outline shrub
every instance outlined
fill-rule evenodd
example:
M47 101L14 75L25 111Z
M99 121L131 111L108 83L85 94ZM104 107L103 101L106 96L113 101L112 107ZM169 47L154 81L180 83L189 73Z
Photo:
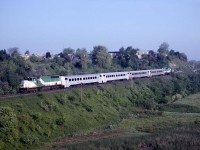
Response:
M148 100L138 100L135 102L136 106L141 107L146 109L150 109L151 110L156 108L156 104L155 104L154 100L150 99Z
M37 112L32 115L33 120L37 121L38 120L41 118L41 113Z
M74 100L75 102L75 97L73 96L69 96L68 99L73 102Z
M57 99L60 104L64 105L65 104L65 100L61 98L59 98Z
M56 121L56 124L59 125L63 125L65 122L64 118L62 116L60 119L59 117Z
M3 149L4 145L4 142L0 140L0 150Z
M10 107L0 107L0 139L4 140L2 141L10 142L10 143L15 141L18 137L18 133L17 126L18 124L15 113L13 111Z
M39 142L39 138L34 135L27 135L25 136L24 136L21 138L20 139L21 142L25 144L30 145L37 144Z

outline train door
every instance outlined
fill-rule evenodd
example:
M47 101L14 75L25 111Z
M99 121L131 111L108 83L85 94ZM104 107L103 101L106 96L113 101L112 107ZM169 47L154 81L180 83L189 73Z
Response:
M104 74L100 74L99 77L99 83L105 83L106 82L106 78Z
M65 88L71 86L69 85L69 81L68 77L62 76L61 79L61 83L64 87Z

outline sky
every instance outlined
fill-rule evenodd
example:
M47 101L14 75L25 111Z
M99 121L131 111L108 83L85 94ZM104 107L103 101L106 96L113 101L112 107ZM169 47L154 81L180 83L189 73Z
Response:
M122 46L125 47L131 46L143 50L152 50L157 51L161 43L166 42L170 45L170 49L184 53L191 59L200 60L200 0L0 0L0 49L7 49L13 47L18 47L20 52L23 53L28 50L32 53L45 53L49 51L53 54L60 53L63 49L69 47L74 49L81 48L85 48L90 52L94 46L101 45L106 46L109 51L118 51Z

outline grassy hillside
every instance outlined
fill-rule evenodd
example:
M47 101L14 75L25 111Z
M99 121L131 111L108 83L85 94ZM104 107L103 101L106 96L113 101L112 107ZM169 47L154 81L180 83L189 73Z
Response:
M181 82L182 79L169 76L165 76L163 77L158 77L138 79L130 81L117 82L99 85L94 85L72 88L60 91L41 93L31 95L5 99L0 102L0 149L34 149L48 145L56 139L61 139L66 136L71 136L75 134L86 134L92 131L108 129L121 130L132 134L144 134L158 131L158 130L173 126L182 125L193 122L199 122L199 108L196 108L195 112L185 113L174 111L168 111L169 109L173 110L173 105L163 105L163 103L172 103L173 101L178 99L177 92L183 96L191 91L186 90L186 86L190 85L190 82ZM179 87L173 85L180 83ZM179 102L177 101L174 105Z
M122 119L118 124L114 125L111 132L114 133L112 137L106 137L101 139L93 140L91 139L84 142L73 142L70 144L60 144L56 143L51 149L58 149L62 148L67 149L120 149L183 149L198 150L200 147L200 135L199 137L200 129L200 110L198 113L192 109L188 110L185 112L178 108L174 109L177 104L182 105L189 107L194 107L200 109L199 100L200 94L195 94L170 104L167 104L163 106L164 111L160 112L155 111L141 110L136 109L130 114L128 118ZM118 131L123 132L123 134L118 133L118 137L114 134ZM134 112L137 110L137 113ZM173 110L169 108L173 108Z

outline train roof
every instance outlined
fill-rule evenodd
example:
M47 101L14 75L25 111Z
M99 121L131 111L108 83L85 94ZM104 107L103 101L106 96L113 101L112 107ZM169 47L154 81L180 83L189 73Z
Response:
M74 78L79 77L86 77L91 76L89 77L94 76L101 75L99 73L97 74L90 74L76 75L72 75L60 76L63 77L69 77L67 78L72 77Z
M40 78L45 82L53 82L60 81L60 76L56 75L52 75L54 76L41 76Z
M117 74L124 73L128 73L130 71L125 71L123 72L114 72L102 73L99 74Z

